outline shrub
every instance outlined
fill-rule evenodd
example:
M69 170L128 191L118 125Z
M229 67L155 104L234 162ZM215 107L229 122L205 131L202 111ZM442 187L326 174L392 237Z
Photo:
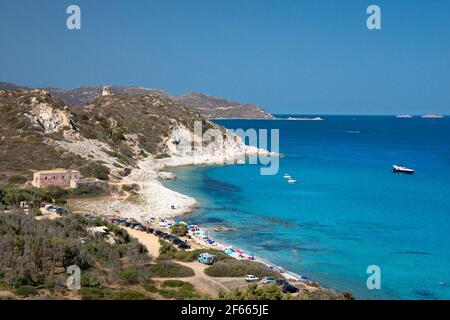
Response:
M163 282L162 282L161 286L164 287L169 287L174 288L184 286L182 285L186 282L179 280L167 280Z
M83 270L81 279L83 288L92 287L101 287L116 279L126 283L143 283L147 280L149 273L148 268L143 267L149 260L148 254L142 250L142 246L134 239L124 240L129 237L125 231L113 246L98 237L91 237L86 229L94 223L102 221L89 221L80 215L72 214L53 220L36 220L34 216L26 215L21 211L0 214L0 248L5 248L0 255L0 266L9 266L1 269L2 276L0 282L9 284L16 288L23 286L41 287L52 290L52 292L65 291L66 274L54 275L55 270L75 264ZM103 295L103 291L93 290L84 292L85 298L90 298L94 296ZM135 268L120 269L122 262L134 264ZM79 240L84 238L84 244Z
M122 171L118 174L123 177L124 177L128 176L131 172L132 170L129 168L124 168L123 171Z
M182 300L179 295L178 291L166 289L161 289L157 292L159 292L159 294L165 298L171 299Z
M125 290L123 291L115 291L106 297L109 300L151 300L151 298L144 293L138 291L132 290Z
M17 184L22 184L26 182L27 182L27 178L24 177L20 175L14 175L10 177L9 177L8 181L9 183L14 185Z
M205 274L214 277L243 277L248 274L254 275L260 278L267 276L277 277L278 274L272 271L266 266L258 262L255 262L243 260L228 259L230 260L226 260L218 261L214 264L206 269L205 270Z
M149 292L154 293L158 292L158 289L154 284L150 283L145 283L143 286L145 290Z
M190 277L195 275L194 271L190 268L170 261L161 261L156 264L150 266L150 271L152 276L157 277L167 278L176 277Z
M110 289L92 288L81 288L79 291L82 300L103 300L108 297L108 296L111 292L111 290Z
M222 300L284 300L289 299L289 295L283 293L281 287L273 285L261 286L256 285L258 284L250 284L247 288L243 289L235 288L229 292L219 291L219 299Z
M53 199L57 200L61 199L66 195L66 191L63 189L57 186L52 186L45 190L50 198Z
M125 140L124 131L125 130L121 127L119 126L114 128L113 128L110 133L110 138L115 142L117 142L121 140Z
M188 231L188 227L184 224L176 224L172 226L171 229L172 234L179 236L184 236L186 235Z
M96 275L89 273L83 273L82 277L81 278L81 286L84 287L101 287L101 281Z
M15 293L20 296L23 297L33 296L37 294L37 290L33 286L27 285L22 285L15 290Z
M163 297L168 298L179 300L192 299L198 299L202 297L195 291L194 287L191 283L178 280L166 280L161 285L162 289L158 291ZM173 288L175 289L164 289L167 287Z
M335 291L327 289L321 288L317 289L319 290L310 291L306 290L302 290L300 294L298 296L294 297L293 298L293 299L304 300L354 300L354 299L351 293L346 292L342 293L336 293Z
M14 270L13 271L9 282L12 286L16 287L27 286L31 286L35 284L36 283L35 278L35 277L29 267L21 267L17 266L19 267Z
M170 158L171 156L169 154L165 153L160 153L162 154L157 154L159 155L155 156L155 159L159 159Z
M127 285L136 284L139 282L140 277L139 272L136 268L132 267L129 267L119 272L118 275L121 281L122 282Z
M67 204L67 201L64 199L56 199L55 202L56 205L62 205L60 206L65 205Z
M39 203L45 201L50 201L52 198L48 191L36 188L22 189L8 187L3 189L0 188L0 203L7 205L13 205L18 206L21 201L28 201L32 207L38 207Z
M81 174L86 177L93 177L102 180L107 180L109 179L110 169L104 165L98 162L93 162L91 163L85 167L83 167L80 171Z
M63 288L65 285L64 277L59 276L55 275L49 275L44 278L43 287L50 290L57 290Z
M140 189L140 188L138 184L133 184L125 185L126 184L122 185L122 190L128 192L132 192L141 190Z
M160 255L158 258L160 260L165 260L174 258L177 252L177 249L171 244L165 241L161 240L159 240L161 246L160 247L159 251Z
M218 261L235 260L235 259L224 253L224 252L212 249L195 249L197 250L189 251L177 251L174 256L174 259L185 262L191 262L197 260L198 256L203 253L209 253L215 255Z
M149 157L148 156L148 154L142 149L141 149L139 154L141 154L139 155L145 158Z
M83 197L90 197L104 195L108 194L109 190L108 186L104 185L105 186L89 185L81 185L77 188L66 191L67 193L67 198L74 197L78 198Z
M174 259L184 262L190 262L195 261L197 256L196 255L193 251L177 251L174 256Z
M108 288L103 289L95 288L82 288L79 292L83 300L149 300L152 298L145 294L145 293L133 290L113 291Z
M182 286L180 287L179 288L179 292L182 296L185 299L189 299L200 298L200 295L196 293L196 292L193 285L192 284L188 282L184 282Z

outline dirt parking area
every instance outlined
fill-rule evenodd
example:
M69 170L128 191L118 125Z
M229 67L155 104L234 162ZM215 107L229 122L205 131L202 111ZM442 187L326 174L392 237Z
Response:
M195 275L193 277L175 278L154 278L154 280L159 281L170 280L168 279L179 280L189 282L201 293L216 297L221 289L227 291L237 287L242 288L248 285L243 278L219 278L211 277L205 274L204 271L208 266L200 263L196 261L192 262L183 262L175 261L175 262L190 268L194 271ZM159 256L159 251L160 247L159 238L155 236L155 235L125 227L123 227L131 236L135 238L145 246L152 257L155 258Z

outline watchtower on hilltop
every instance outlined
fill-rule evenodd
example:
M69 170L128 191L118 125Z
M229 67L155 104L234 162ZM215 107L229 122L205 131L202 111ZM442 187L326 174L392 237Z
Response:
M102 96L107 96L111 95L111 87L109 86L103 86Z

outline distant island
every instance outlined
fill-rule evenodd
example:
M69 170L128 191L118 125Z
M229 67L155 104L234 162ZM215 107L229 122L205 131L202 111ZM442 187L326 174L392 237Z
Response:
M444 118L444 115L434 114L426 114L419 117L426 119L440 119ZM399 114L401 115L396 115L396 118L414 118L414 116L413 115L405 114Z

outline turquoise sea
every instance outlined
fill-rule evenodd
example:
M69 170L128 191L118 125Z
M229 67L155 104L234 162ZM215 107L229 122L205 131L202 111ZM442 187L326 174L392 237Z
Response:
M226 225L235 228L234 232L212 234L216 240L242 248L285 268L320 282L323 286L352 292L359 299L450 299L450 119L402 119L378 116L321 116L325 121L308 121L222 120L216 122L228 128L275 128L280 130L280 151L284 156L280 161L279 174L272 176L260 176L259 165L238 165L176 168L177 180L167 182L167 186L196 198L200 207L192 214L181 219L207 227ZM369 265L378 265L381 269L381 290L369 290L366 285L367 275L366 270ZM392 174L392 164L402 164L417 170L415 175ZM295 184L288 184L282 176L287 172L299 181Z

